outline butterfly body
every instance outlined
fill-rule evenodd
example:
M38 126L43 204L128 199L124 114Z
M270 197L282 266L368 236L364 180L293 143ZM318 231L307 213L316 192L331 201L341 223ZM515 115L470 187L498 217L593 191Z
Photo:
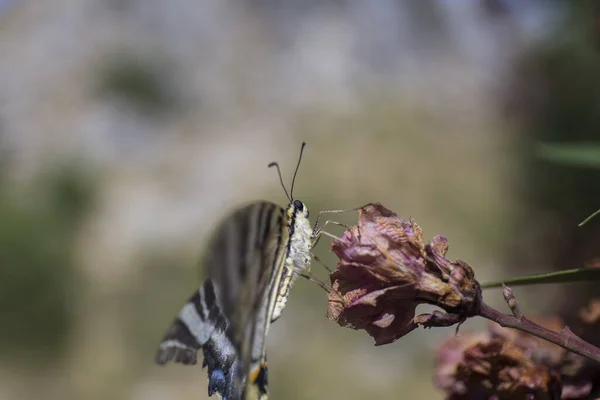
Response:
M293 200L285 210L272 202L255 202L237 210L219 224L203 261L208 275L204 284L185 304L160 344L156 359L157 363L164 364L170 361L186 364L195 364L197 360L197 351L202 350L204 358L203 366L208 367L209 395L215 394L224 400L267 400L266 337L271 323L279 317L286 303L290 288L297 275L309 269L313 233L308 218L308 210L300 200Z
M285 268L282 274L278 292L277 299L271 322L273 322L279 318L286 304L290 289L298 275L308 272L310 268L313 229L308 218L308 211L302 202L296 200L290 204L286 212L290 225L290 230L287 254L284 264Z
M310 267L310 253L312 246L312 239L313 229L310 223L308 210L304 204L297 199L287 208L287 214L290 221L290 239L288 243L287 256L285 262L285 266L298 274L306 272Z

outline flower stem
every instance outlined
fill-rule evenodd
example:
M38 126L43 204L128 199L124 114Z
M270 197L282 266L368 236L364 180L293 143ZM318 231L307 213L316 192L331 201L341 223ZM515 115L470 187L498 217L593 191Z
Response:
M559 332L553 331L535 323L523 316L519 318L501 312L489 306L482 301L477 315L495 322L504 327L516 329L530 334L553 343L575 353L591 359L600 362L600 348L597 347L583 340L576 335L566 326Z

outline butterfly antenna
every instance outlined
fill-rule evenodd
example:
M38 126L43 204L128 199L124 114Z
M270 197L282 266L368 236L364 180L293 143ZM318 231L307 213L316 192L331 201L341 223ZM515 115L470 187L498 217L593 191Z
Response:
M306 142L302 142L300 154L299 156L297 165L293 176L290 193L290 198L291 196L290 202L293 198L293 193L294 185L297 173L302 159L303 151L306 145Z
M291 204L292 199L288 193L283 181L279 165L277 162L272 162L267 166L270 167L276 167L280 181L280 183L284 191L287 198L290 202Z

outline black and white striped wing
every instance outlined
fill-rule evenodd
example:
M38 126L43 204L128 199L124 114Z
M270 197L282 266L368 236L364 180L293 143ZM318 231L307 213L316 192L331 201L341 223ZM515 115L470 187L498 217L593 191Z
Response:
M217 229L204 261L208 276L204 284L186 303L165 336L158 350L156 361L161 365L171 361L187 364L196 364L197 351L202 349L209 376L209 395L217 393L227 400L266 399L267 369L263 365L266 357L265 339L275 302L276 292L282 273L285 248L281 242L287 240L288 233L284 226L284 210L275 204L267 202L258 202L242 208L223 221Z
M185 304L180 311L177 317L168 330L160 345L156 358L156 362L161 365L165 364L169 361L188 365L197 363L197 353L203 345L209 341L214 332L217 327L216 323L220 314L219 308L216 304L216 296L212 282L207 279L204 284Z

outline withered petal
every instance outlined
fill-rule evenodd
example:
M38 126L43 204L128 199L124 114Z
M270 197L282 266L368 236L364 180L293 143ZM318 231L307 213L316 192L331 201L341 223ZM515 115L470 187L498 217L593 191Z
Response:
M424 303L437 305L449 314L435 314L420 322L425 326L448 326L463 321L475 304L480 291L469 266L459 261L451 262L444 257L448 248L448 239L438 235L429 243L425 245L421 228L411 219L406 221L380 204L374 203L360 209L358 225L348 229L340 239L332 241L331 249L339 258L338 267L330 274L333 290L329 297L328 317L342 326L357 329L364 329L375 338L376 344L384 344L395 340L416 328L419 319L414 319L416 305Z
M384 314L380 316L380 318L374 321L373 324L374 325L381 328L386 328L390 326L393 322L395 318L394 314L385 313Z
M447 252L449 247L449 243L447 238L441 235L437 235L435 236L434 236L430 243L431 246L435 252L436 252L442 256L445 256Z
M330 296L330 300L328 312L328 317L336 322L341 326L356 329L363 329L375 339L375 344L379 345L393 342L413 330L417 325L412 322L416 305L412 300L415 296L413 287L407 286L383 288L369 292L360 292L356 291L343 294L338 292L338 298L337 302L332 301L334 296ZM339 298L345 299L343 303ZM334 288L338 283L334 282Z

